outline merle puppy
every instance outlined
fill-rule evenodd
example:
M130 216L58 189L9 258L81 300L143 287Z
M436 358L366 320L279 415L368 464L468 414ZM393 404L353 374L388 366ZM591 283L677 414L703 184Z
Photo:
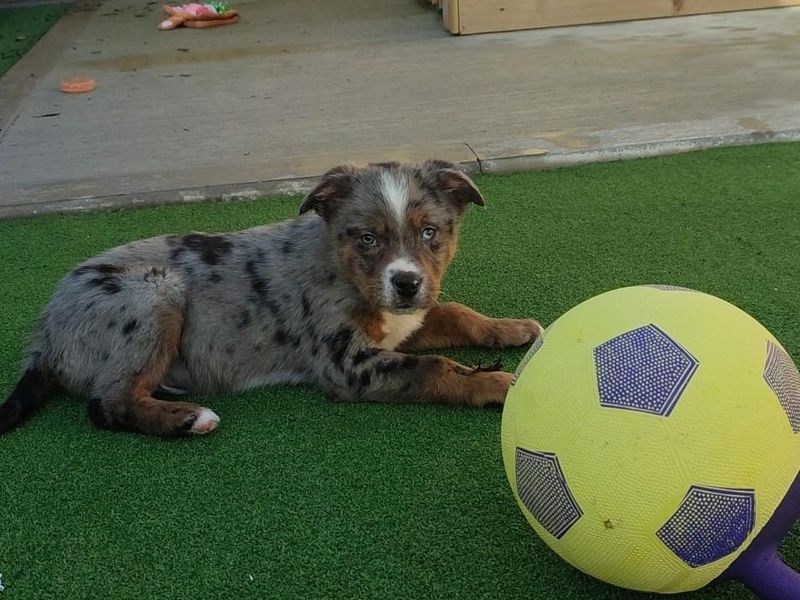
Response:
M348 401L397 402L432 402L477 406L502 403L512 378L509 373L466 367L441 356L405 353L435 348L476 345L496 348L529 344L541 332L537 321L487 318L458 303L437 303L442 278L456 251L459 222L469 203L483 205L483 198L471 180L451 163L430 160L420 165L376 164L359 169L345 165L329 171L302 204L299 218L234 233L171 235L133 242L106 252L78 266L62 280L44 313L21 379L0 411L0 432L6 432L33 413L50 391L58 387L89 398L88 417L100 427L157 435L202 434L215 430L220 418L209 409L189 402L163 399L163 395L204 394L274 384L313 383L331 397Z

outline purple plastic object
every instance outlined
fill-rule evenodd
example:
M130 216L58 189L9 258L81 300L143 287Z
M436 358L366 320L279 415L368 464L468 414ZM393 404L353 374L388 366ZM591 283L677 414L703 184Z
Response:
M779 556L778 547L782 539L791 529L800 512L800 474L798 474L778 508L753 541L723 574L721 579L736 579L746 585L762 600L800 600L800 574L785 564Z

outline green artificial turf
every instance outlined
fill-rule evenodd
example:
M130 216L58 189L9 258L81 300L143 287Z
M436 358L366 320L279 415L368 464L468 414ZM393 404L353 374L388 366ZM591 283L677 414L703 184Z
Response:
M69 8L66 4L10 8L0 8L0 76L7 72L50 28Z
M6 588L2 600L86 598L464 598L583 600L636 599L645 596L612 588L578 573L555 556L525 523L506 482L499 449L500 411L436 407L331 404L312 388L275 388L203 399L223 417L219 431L202 439L164 440L95 429L86 418L84 401L58 397L19 430L0 438L0 568ZM446 294L491 315L538 317L547 324L585 298L620 285L660 282L700 289L730 300L758 318L780 338L796 360L800 357L800 207L800 145L766 145L544 172L478 177L488 208L469 210L459 255L445 285ZM26 335L56 282L73 264L113 245L166 232L239 229L295 215L300 198L278 198L246 203L190 205L0 222L0 390L10 390L15 382ZM737 584L718 584L692 598L745 599L752 596ZM784 545L786 560L800 568L800 539L797 528ZM473 350L451 353L464 361L493 360L498 352ZM513 368L523 352L502 352L507 368Z

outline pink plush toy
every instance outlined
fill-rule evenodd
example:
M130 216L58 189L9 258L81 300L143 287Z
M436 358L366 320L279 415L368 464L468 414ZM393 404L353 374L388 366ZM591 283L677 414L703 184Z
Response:
M181 25L194 28L203 28L230 24L238 21L238 12L231 9L227 3L221 2L213 2L208 4L192 3L179 6L164 5L163 9L170 17L159 24L159 30L171 30Z

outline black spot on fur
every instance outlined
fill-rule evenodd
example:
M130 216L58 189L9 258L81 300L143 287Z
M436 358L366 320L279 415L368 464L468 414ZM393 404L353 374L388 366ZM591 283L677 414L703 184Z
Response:
M102 275L113 275L121 273L123 269L115 265L104 263L98 263L100 264L86 265L77 268L73 271L73 275L80 276L92 272Z
M283 345L287 343L288 339L288 333L282 329L278 329L274 335L274 341L278 344Z
M310 320L305 320L303 327L308 337L316 343L318 339L318 334L313 322Z
M233 246L232 242L226 236L218 235L190 234L182 237L182 242L185 247L199 254L201 259L205 264L213 266L219 264L225 256L229 254Z
M106 263L102 263L94 266L96 272L106 275L122 273L123 269L121 267Z
M259 352L261 352L262 348L262 344L260 343L256 343L254 347L254 351L258 353Z
M102 408L102 399L93 396L88 403L88 415L91 422L98 427L106 429L110 428L110 425Z
M375 372L382 375L387 375L395 372L399 369L401 365L400 361L392 359L385 359L378 362L375 367Z
M121 289L118 278L113 275L106 274L101 276L90 279L87 284L91 287L98 287L100 288L109 295L118 293Z
M375 356L381 351L376 348L365 348L361 349L355 353L352 360L352 364L356 366L364 362L370 358Z
M360 377L359 383L360 387L364 388L369 386L371 382L371 372L367 371L363 371Z
M103 352L101 358L102 362L106 362L108 361L110 357L110 353L108 352Z
M230 345L226 345L224 349L225 353L230 356L234 354L235 350L234 346Z
M401 366L402 368L407 370L414 369L419 363L419 357L410 355L405 357L402 361Z
M112 295L117 293L122 290L119 284L116 280L108 280L102 284L102 288L107 294Z
M132 334L139 326L139 323L137 319L132 319L127 321L123 327L122 330L123 335L128 336Z
M112 329L116 327L117 325L117 321L112 319L112 320L109 321L107 325L108 329Z
M335 334L331 336L326 336L324 340L328 347L333 363L341 369L345 354L351 342L353 334L353 330L351 329L343 328Z
M334 273L330 273L328 277L327 282L330 286L331 285L335 282L336 278L336 274Z
M352 388L356 386L358 379L355 373L349 373L347 376L347 385Z
M219 283L222 279L222 275L215 271L210 274L208 280L211 283Z
M173 261L178 261L182 255L186 251L186 247L179 246L172 249L170 253L170 259Z
M251 301L258 305L267 307L273 315L277 315L280 311L277 305L269 296L269 287L268 280L259 273L257 265L259 259L252 259L245 262L244 271L248 278L251 288Z
M303 315L306 319L310 317L312 312L311 305L309 299L304 292L301 296L301 300Z
M251 322L251 316L249 311L245 309L241 312L239 316L239 320L237 324L237 329L243 329L248 326Z
M293 252L295 248L295 244L293 240L287 240L282 244L281 248L281 252L284 254L289 254Z

